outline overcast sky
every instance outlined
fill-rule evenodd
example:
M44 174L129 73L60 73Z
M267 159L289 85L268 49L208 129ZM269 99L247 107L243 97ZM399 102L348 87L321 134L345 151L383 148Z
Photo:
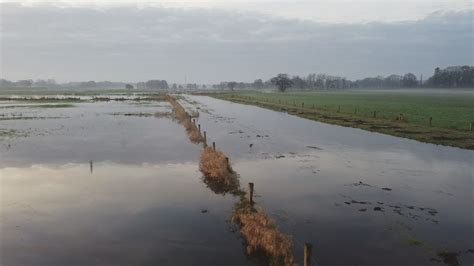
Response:
M267 79L278 73L284 72L292 74L324 73L344 76L351 79L369 76L411 72L430 76L436 66L473 64L473 9L471 1L426 1L422 0L398 1L391 0L365 1L334 0L328 1L204 1L200 0L151 3L147 1L81 1L70 1L45 2L39 1L20 1L13 3L1 1L1 77L13 80L31 78L54 78L60 81L86 80L138 81L152 79L165 79L171 82L183 83L185 75L188 82L208 83L226 80L251 81L258 78Z

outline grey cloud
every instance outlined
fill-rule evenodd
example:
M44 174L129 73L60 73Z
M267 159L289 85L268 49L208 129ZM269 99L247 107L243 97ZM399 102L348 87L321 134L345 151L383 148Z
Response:
M185 74L192 82L213 82L232 79L249 81L259 77L268 78L277 73L306 74L312 72L338 74L351 78L382 74L413 72L429 74L437 66L472 64L473 60L472 10L446 13L435 13L422 20L392 23L346 24L332 24L259 16L255 14L217 10L152 8L142 9L122 7L102 9L62 8L44 5L32 7L23 7L17 4L2 4L1 36L2 48L2 76L13 79L54 77L60 80L142 80L154 78L162 78L181 83Z

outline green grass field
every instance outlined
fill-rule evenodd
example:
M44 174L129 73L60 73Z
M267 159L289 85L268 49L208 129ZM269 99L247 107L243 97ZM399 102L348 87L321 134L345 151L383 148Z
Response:
M282 104L290 106L294 104L300 108L303 102L306 108L312 108L313 104L318 109L337 112L340 105L340 113L363 117L373 117L374 111L377 111L377 118L394 119L402 113L408 123L423 125L429 125L429 117L433 117L432 126L436 127L466 131L464 130L469 130L470 122L474 122L474 91L471 93L461 92L460 94L454 93L435 93L411 92L403 91L399 92L391 91L342 91L340 92L294 92L280 93L276 92L272 93L248 92L238 93L239 96L251 97L260 101L280 102Z

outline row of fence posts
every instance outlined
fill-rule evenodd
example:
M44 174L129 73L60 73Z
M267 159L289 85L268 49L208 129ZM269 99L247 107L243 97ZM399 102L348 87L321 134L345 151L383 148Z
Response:
M474 122L470 122L469 125L469 131L474 131ZM404 116L401 112L397 118L399 121L403 121L404 120ZM433 117L429 117L428 121L430 128L432 125ZM373 112L373 118L377 118L377 112L375 109ZM339 104L338 107L337 112L340 113L341 111L341 107ZM358 113L358 108L356 107L354 111L354 115ZM303 107L304 109L305 104L303 101L301 104L302 109ZM293 100L293 106L296 106L296 102L297 101ZM315 109L315 106L313 102L312 107L312 109ZM270 102L267 97L265 100L266 102ZM279 98L278 103L281 104L281 100ZM288 104L288 101L286 101L286 104Z
M312 244L308 243L304 243L304 266L309 266L311 265L312 249ZM248 200L250 205L254 205L253 195L254 197L254 183L249 181L248 186ZM204 147L207 147L207 138L206 131L203 131L203 137ZM227 163L227 167L230 169L229 157L225 157ZM212 148L215 152L216 148L216 143L212 141ZM199 133L201 133L201 126L200 124L196 125L198 126ZM195 126L196 124L196 119L193 119L193 122Z

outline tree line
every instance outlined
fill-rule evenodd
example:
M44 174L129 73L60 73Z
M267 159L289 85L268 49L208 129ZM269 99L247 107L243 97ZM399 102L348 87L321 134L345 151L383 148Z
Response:
M323 74L310 74L305 77L296 76L292 76L282 73L266 81L258 79L251 83L237 82L233 81L227 82L222 82L212 86L216 89L252 89L256 90L276 88L282 92L288 89L301 90L328 90L354 88L426 88L434 87L439 88L474 88L474 67L466 66L452 66L444 69L436 68L434 72L433 76L424 81L421 74L419 79L414 73L408 73L401 75L393 74L385 77L381 76L373 77L369 77L353 81L347 79L343 77Z
M340 76L321 74L310 74L303 77L297 76L292 76L283 73L265 81L261 79L249 82L225 81L209 86L192 83L186 84L177 84L175 83L170 86L166 80L153 79L145 82L131 83L104 81L97 82L93 81L77 82L71 82L59 84L53 79L41 80L19 80L15 82L4 79L0 79L0 88L21 87L73 88L94 89L112 89L125 88L130 90L135 88L143 90L173 90L186 89L190 90L211 88L223 90L248 89L259 90L272 89L276 88L282 92L288 89L301 90L332 90L354 88L466 88L474 88L474 67L468 66L453 66L442 69L436 68L433 75L424 81L422 75L418 78L414 73L408 73L401 75L394 74L384 77L383 76L371 77L352 81Z

